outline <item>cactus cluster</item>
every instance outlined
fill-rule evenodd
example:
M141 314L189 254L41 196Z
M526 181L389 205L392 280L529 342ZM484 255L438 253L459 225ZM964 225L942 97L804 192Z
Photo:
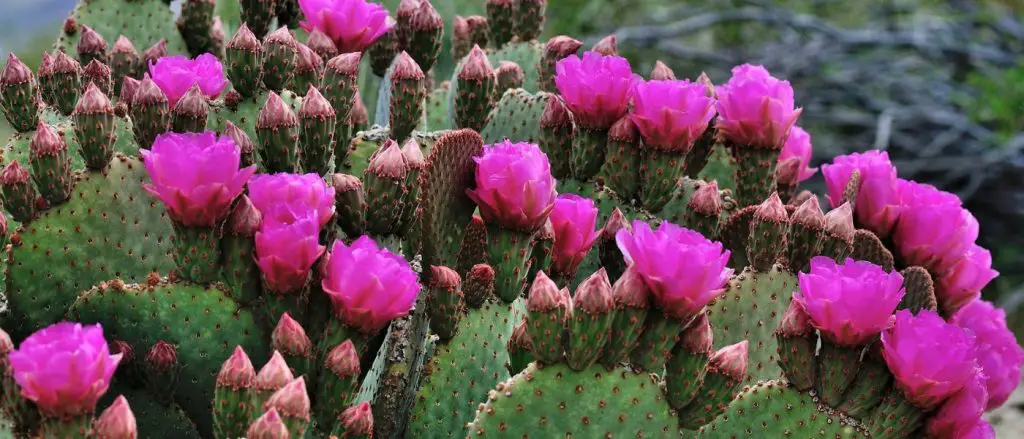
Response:
M402 0L395 11L364 0L243 0L238 11L211 0L185 0L177 20L164 0L82 0L35 73L12 54L0 74L0 108L16 132L2 151L0 179L4 311L0 336L0 430L17 438L166 438L738 437L994 438L982 414L1003 404L1019 382L1023 355L1001 312L978 295L995 276L988 251L976 245L978 223L953 195L899 177L884 152L845 155L822 167L829 189L826 199L797 188L810 175L811 137L800 128L791 86L759 66L738 66L726 83L680 80L660 61L645 80L619 55L613 35L579 56L583 43L565 35L541 41L546 0L485 0L486 16L442 17L429 0ZM448 36L457 68L446 80L433 72Z

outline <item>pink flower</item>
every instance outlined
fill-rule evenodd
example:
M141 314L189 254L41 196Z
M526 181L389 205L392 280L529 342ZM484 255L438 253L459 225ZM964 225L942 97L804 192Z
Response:
M181 55L163 57L149 64L150 76L167 97L169 104L172 108L177 102L193 85L198 84L203 94L210 99L216 99L227 85L227 81L222 64L214 55L207 53L197 57L193 60Z
M330 297L335 315L343 322L365 333L375 333L387 326L392 320L408 315L415 302L421 287L414 272L404 258L378 246L370 237L362 236L349 247L341 241L335 241L330 253L322 267L322 289Z
M970 430L962 435L957 437L957 439L996 439L996 434L991 424L987 421L983 419L979 419Z
M307 217L315 219L320 228L329 222L335 211L335 191L333 186L327 184L318 174L313 173L301 175L297 174L279 173L271 175L256 175L249 183L249 196L253 204L262 213L264 227L289 224Z
M818 168L810 168L809 164L813 154L811 136L805 130L795 124L792 128L778 159L779 166L782 167L785 162L794 160L800 164L795 168L799 171L793 175L791 181L782 181L782 183L794 185L810 178L817 172Z
M621 250L628 265L634 266L649 288L656 302L665 314L677 320L687 321L701 311L705 305L724 291L724 286L734 271L726 267L730 254L720 243L710 241L698 233L664 221L655 232L644 221L634 221L632 231L621 229L616 235L617 246Z
M1017 387L1021 380L1021 367L1024 362L1024 350L1018 344L1013 333L1008 329L1004 310L994 307L991 303L979 299L971 302L959 310L951 319L951 323L974 332L978 349L978 362L985 376L984 380L988 393L987 410L995 409L1006 402L1010 395Z
M715 113L713 99L707 95L706 85L685 80L653 80L638 82L636 87L633 114L629 115L644 139L644 144L655 148L670 151L688 151L706 130Z
M340 53L362 52L366 49L378 38L394 26L394 21L390 19L386 8L378 4L362 0L299 0L299 6L305 18L299 25L307 32L318 29L332 39Z
M952 324L947 323L935 312L923 309L916 317L908 310L901 310L895 314L893 326L882 333L883 356L898 385L912 404L923 410L932 409L960 390L977 371L975 337L970 332Z
M855 170L860 172L860 188L855 203L855 215L859 225L873 232L881 238L889 236L901 212L901 202L896 168L891 164L887 152L873 150L862 153L854 153L834 158L833 163L822 165L822 171L828 190L828 198L833 209L843 204L843 194Z
M899 179L897 184L902 205L902 214L892 234L895 246L903 260L909 265L916 265L924 267L935 273L946 273L963 257L967 250L977 240L979 229L978 222L969 211L961 207L960 200L953 194L939 190L930 185Z
M814 327L819 330L825 339L842 346L860 346L869 342L888 326L893 313L904 295L903 278L899 272L888 273L880 267L869 262L848 259L840 266L832 258L819 256L811 259L809 273L799 273L799 290L794 293L793 300L799 303L808 314Z
M626 115L629 103L633 96L639 77L633 74L628 60L619 56L605 55L591 51L586 51L582 58L572 55L557 61L555 81L557 88L578 122L584 127L593 130L607 130L617 121Z
M980 296L980 292L988 283L1000 274L992 268L992 256L988 250L975 244L971 244L961 258L955 261L950 269L938 276L936 288L936 295L942 309L948 314L952 314L966 304Z
M229 214L232 203L241 193L247 182L256 170L256 165L240 169L241 157L240 149L229 136L219 136L210 131L202 133L167 133L157 136L150 150L140 149L144 164L152 182L144 185L145 190L160 199L165 205L172 219L188 227L206 227L213 226Z
M980 420L985 410L985 406L988 396L984 382L984 375L977 370L974 375L967 381L962 389L948 399L934 416L927 423L926 430L930 439L958 439L963 437L974 428L976 423Z
M507 140L501 143L485 146L482 155L473 159L477 163L476 176L476 190L467 190L467 195L479 206L482 218L488 223L496 223L503 228L526 231L533 231L541 227L548 218L556 197L555 181L551 174L550 165L547 157L536 144L524 143L514 143Z
M99 398L107 391L112 377L121 358L121 354L111 355L100 324L86 326L73 322L60 322L37 331L24 340L17 350L10 351L8 359L22 396L36 404L44 416L52 417L75 416L92 413Z
M301 291L309 280L312 267L324 252L326 248L319 244L319 227L313 218L302 218L290 224L276 224L269 226L265 223L255 236L255 250L257 263L263 275L267 288L278 294L292 294Z
M595 229L598 211L592 199L578 196L574 194L562 194L555 202L550 217L555 234L552 256L553 271L562 274L574 274L593 245L599 234Z
M789 135L789 132L803 110L794 108L793 90L788 81L780 80L772 76L763 66L745 64L733 68L731 77L728 82L716 88L718 119L716 126L726 140L737 145L778 150L782 148Z

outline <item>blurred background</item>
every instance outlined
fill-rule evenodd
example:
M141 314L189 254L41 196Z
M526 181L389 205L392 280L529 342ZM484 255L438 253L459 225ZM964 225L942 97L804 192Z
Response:
M800 124L812 134L816 166L836 155L875 148L888 150L902 177L930 183L959 194L980 221L982 244L992 251L1000 275L983 294L1006 309L1019 339L1024 339L1024 219L1024 0L687 0L549 0L546 36L565 34L583 40L587 47L608 34L616 34L620 52L631 60L635 71L646 75L659 58L681 77L695 78L704 71L718 84L728 79L730 67L745 62L765 65L775 76L792 81L798 104L805 109ZM0 0L0 56L12 50L35 70L43 51L50 49L76 0ZM434 5L449 22L454 15L483 14L484 0L433 0ZM454 64L448 55L438 67L437 77L445 77ZM11 130L0 117L0 139L8 139ZM820 175L808 182L811 189L821 189ZM392 11L399 0L385 0ZM1018 398L1017 405L1024 407L1024 398Z

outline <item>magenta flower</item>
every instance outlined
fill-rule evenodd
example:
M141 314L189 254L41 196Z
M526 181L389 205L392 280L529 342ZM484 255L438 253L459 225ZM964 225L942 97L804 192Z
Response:
M335 213L335 190L332 185L328 185L317 173L301 174L278 173L271 175L256 175L249 183L249 196L253 204L262 213L264 227L292 223L307 217L315 219L319 227L326 225Z
M477 163L476 176L476 190L467 190L467 195L479 206L482 218L488 223L496 223L503 228L526 231L533 231L541 227L548 218L556 197L555 181L551 174L550 165L547 157L536 144L524 143L505 142L485 146L482 155L473 159Z
M266 287L277 294L293 294L301 291L309 281L312 267L327 248L319 244L319 228L314 218L301 218L290 224L277 224L269 226L265 223L255 235L255 249L257 264L262 272Z
M340 53L362 52L366 49L378 38L394 26L394 20L390 19L386 8L378 4L362 0L299 0L299 6L305 18L299 25L307 32L317 29L331 38Z
M256 165L240 169L241 151L229 136L219 136L210 131L202 133L167 133L157 136L150 150L140 149L144 164L152 182L144 185L145 190L160 199L165 205L171 218L185 226L194 227L207 227L215 225L229 214L232 203L241 193L247 182L256 170Z
M619 56L605 55L592 51L586 51L582 58L575 55L568 56L557 62L555 81L557 88L579 124L588 129L595 130L607 130L617 121L626 115L629 103L633 96L639 77L633 74L628 60Z
M414 304L421 287L414 272L404 258L378 246L370 237L362 236L348 247L340 240L335 242L322 267L322 288L331 300L335 316L345 323L365 333L375 333L387 326L392 320L408 315Z
M916 317L908 310L901 310L895 314L893 326L881 333L883 356L898 385L910 402L922 410L932 409L960 390L977 371L975 338L971 332L946 322L935 312L923 309Z
M969 431L956 438L959 439L997 439L995 432L991 424L987 421L983 419L979 419Z
M107 391L112 377L121 358L121 354L111 355L100 324L86 326L73 322L60 322L37 331L24 340L17 350L10 351L8 359L22 396L36 404L44 416L51 417L69 417L92 413L99 398Z
M632 231L621 229L616 235L617 246L621 250L628 265L634 266L649 288L655 301L666 315L678 320L687 321L701 311L705 305L724 291L723 287L733 273L732 269L726 267L730 254L719 242L710 241L698 233L665 221L654 232L644 221L634 221Z
M706 130L709 123L715 114L714 101L707 94L706 85L685 80L653 80L638 82L636 86L633 114L629 116L642 135L645 145L668 151L688 151Z
M966 383L963 388L948 399L927 423L926 430L930 439L959 439L964 437L972 430L983 415L988 397L984 382L984 375L977 371Z
M823 337L835 344L845 346L860 346L869 342L888 326L892 315L904 295L903 278L899 272L888 273L880 267L869 262L847 259L841 266L829 257L818 256L811 259L809 273L799 273L799 289L793 294L793 300L799 303L810 317L813 326L820 331Z
M779 169L785 168L784 163L795 161L797 172L791 176L786 175L786 181L780 181L786 184L795 185L810 178L817 172L818 168L813 168L809 167L813 152L811 140L811 136L805 130L795 124L792 128L778 159L778 163Z
M902 259L909 265L916 265L924 267L935 273L946 273L964 256L968 248L976 241L979 231L978 223L971 213L962 207L959 198L950 193L941 191L930 185L899 179L897 183L902 206L902 213L893 233L894 244Z
M193 85L198 84L203 94L210 99L216 99L227 85L227 81L222 64L214 55L207 53L192 59L180 55L160 57L155 63L150 61L149 68L150 76L167 97L169 104L172 108L177 102Z
M600 233L595 229L598 211L592 199L578 196L574 194L563 194L557 198L550 216L555 235L552 254L553 271L562 274L574 274L596 240Z
M733 68L731 78L723 85L716 87L718 119L716 127L729 142L738 145L778 150L782 149L789 135L790 130L803 110L794 108L793 90L788 81L780 80L772 76L763 66L745 64Z
M953 324L972 331L975 337L978 350L978 362L985 376L984 380L988 393L987 410L995 409L1006 402L1010 395L1017 387L1021 380L1021 367L1024 362L1024 350L1018 344L1013 333L1008 329L1004 310L995 307L990 303L979 299L971 302L962 308L950 319Z
M1000 274L992 268L992 256L988 250L975 244L971 244L963 255L946 272L939 274L936 286L936 295L942 309L948 314L952 314L968 303L980 296L980 292L988 283Z
M873 232L880 237L888 237L901 213L901 201L896 168L892 165L886 152L873 150L862 153L854 153L834 158L833 163L822 165L822 171L828 190L828 198L833 209L843 204L843 194L855 170L860 172L860 188L855 203L855 216L860 226Z

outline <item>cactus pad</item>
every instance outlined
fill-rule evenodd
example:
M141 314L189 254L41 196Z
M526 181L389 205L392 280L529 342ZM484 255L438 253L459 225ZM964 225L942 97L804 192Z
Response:
M192 422L177 404L164 405L148 392L138 389L131 389L115 383L104 396L97 408L97 412L101 412L119 395L125 396L136 419L140 437L159 439L199 439L200 435Z
M487 145L502 141L506 138L514 142L524 142L537 143L539 122L547 101L547 93L541 92L533 94L521 89L512 89L505 92L490 114L488 123L480 133Z
M426 169L420 174L421 194L421 204L424 210L422 228L424 232L423 241L424 265L434 265L455 266L462 233L476 206L466 194L466 190L475 186L475 175L476 165L472 158L480 154L482 147L482 140L476 132L471 130L458 130L441 135L429 152Z
M490 63L494 66L500 65L501 61L509 61L518 64L521 68L525 76L522 88L528 91L535 91L539 90L538 79L539 76L538 65L544 52L544 45L536 40L525 42L516 42L507 44L489 54Z
M175 15L166 1L162 0L91 0L79 2L69 18L81 25L87 25L100 34L111 46L120 35L124 35L142 52L162 39L166 39L168 53L172 54L185 53L188 49L175 23ZM81 36L81 32L76 32L72 35L62 32L58 40L57 47L70 54L76 53L76 46Z
M684 437L709 438L720 438L724 437L775 438L785 437L842 439L863 436L837 415L830 414L818 406L811 396L791 388L784 380L774 380L760 383L747 389L738 395L725 413L709 424L703 427L693 437L684 433Z
M72 127L70 119L59 117L52 110L48 109L44 111L42 119L48 121L64 139L68 147L68 153L72 161L72 170L79 171L85 169L84 161L80 152L80 146ZM27 166L29 162L30 143L35 131L21 133L15 133L8 141L0 156L0 166L15 160ZM137 154L139 147L134 140L132 132L132 124L130 119L118 117L115 121L115 131L116 139L114 145L114 151L129 155Z

